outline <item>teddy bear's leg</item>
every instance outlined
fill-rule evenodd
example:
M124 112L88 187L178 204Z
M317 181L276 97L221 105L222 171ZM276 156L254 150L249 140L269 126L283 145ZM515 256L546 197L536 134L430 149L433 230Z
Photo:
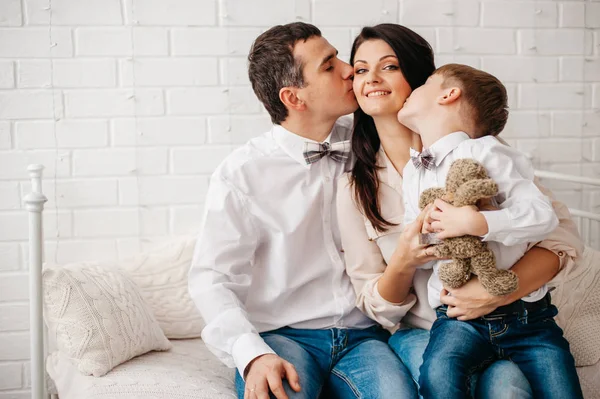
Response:
M470 259L454 259L450 262L440 264L438 272L439 277L444 286L451 288L458 288L465 284L470 278L471 274Z
M454 196L454 206L460 207L467 205L474 205L480 199L494 197L498 192L498 186L492 179L485 179L483 180L471 180L461 185L457 190Z
M472 272L478 276L481 283L486 290L492 295L497 296L501 296L509 294L515 291L518 287L518 278L515 273L509 270L500 270L495 267L495 258L493 253L488 247L482 252L471 259Z
M459 237L446 238L443 243L447 248L446 253L442 254L435 250L435 255L439 257L464 258L469 258L478 254L487 247L479 238L472 236L463 236Z
M446 192L444 188L430 188L423 191L420 196L419 203L419 209L423 209L429 204L433 203L436 199L441 198L445 195Z

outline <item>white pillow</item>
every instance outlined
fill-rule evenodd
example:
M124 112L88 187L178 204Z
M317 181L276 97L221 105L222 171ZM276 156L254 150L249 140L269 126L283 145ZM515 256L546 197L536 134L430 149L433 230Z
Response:
M49 330L50 339L54 340L59 351L73 362L81 373L97 377L102 376L118 365L132 358L153 350L169 350L171 346L149 308L144 301L136 285L121 271L115 268L104 267L96 263L79 263L60 266L47 266L43 273L44 297L44 317Z
M182 237L174 240L160 247L139 255L134 258L119 263L119 267L125 271L140 288L143 297L149 305L166 336L171 339L186 339L200 337L205 324L188 292L188 273L192 260L196 239L192 237Z
M578 265L569 274L565 276L562 282L552 294L552 301L557 307L559 312L556 318L557 324L563 329L565 338L569 341L571 350L577 366L585 366L596 365L600 360L600 252L586 247L583 256L578 261Z

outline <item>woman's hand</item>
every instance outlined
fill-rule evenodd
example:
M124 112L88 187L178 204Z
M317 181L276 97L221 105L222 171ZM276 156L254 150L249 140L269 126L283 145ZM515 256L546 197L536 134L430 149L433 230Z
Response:
M491 296L483 287L476 276L473 276L466 284L459 288L455 289L444 288L439 296L442 303L448 305L447 315L451 318L456 318L463 321L478 318L490 313L499 307L508 303L506 296Z
M438 259L433 254L433 248L419 243L419 236L423 228L424 220L431 209L431 204L423 209L417 218L413 223L406 225L402 233L399 238L397 246L389 265L400 269L404 271L408 269L413 269L430 261Z

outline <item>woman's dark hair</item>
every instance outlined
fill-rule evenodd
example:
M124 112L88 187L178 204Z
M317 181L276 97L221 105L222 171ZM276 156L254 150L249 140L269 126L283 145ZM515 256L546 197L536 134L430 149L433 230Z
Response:
M351 172L350 182L353 188L354 199L377 231L385 231L394 224L381 217L378 195L379 182L377 174L376 156L380 146L380 140L372 117L366 114L359 108L354 115L354 131L352 139L352 150L356 157L356 162ZM371 27L364 27L353 43L350 59L350 63L354 66L354 58L359 47L366 41L380 39L387 43L393 50L398 59L399 66L405 79L413 90L424 84L427 79L435 70L433 50L428 42L415 32L403 26L395 24L381 24Z

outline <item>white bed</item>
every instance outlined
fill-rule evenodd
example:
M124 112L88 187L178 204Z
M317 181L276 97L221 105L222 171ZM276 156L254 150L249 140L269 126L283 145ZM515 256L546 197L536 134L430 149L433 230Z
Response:
M42 314L42 277L43 243L41 216L46 199L42 192L41 177L43 166L32 164L29 168L33 191L25 198L26 207L30 214L30 226L31 336L31 373L32 399L45 399L50 395L55 396L60 392L60 399L122 399L235 398L233 380L234 372L223 365L209 352L200 339L171 340L172 349L162 352L151 352L134 358L116 367L102 377L84 376L68 359L56 352L47 357L47 349L44 344L45 332ZM567 337L572 337L572 350L577 352L576 357L587 355L585 362L578 370L586 398L600 398L600 349L586 352L581 345L587 338L581 335L581 320L572 316L588 312L592 316L600 313L600 309L583 309L578 306L582 303L592 303L600 308L600 253L587 247L583 260L588 266L566 279L557 291L557 296L553 298L558 307L562 307L559 321ZM589 232L595 224L600 224L600 215L578 210L571 210L579 221L581 230ZM539 177L577 182L600 186L600 179L588 179L539 171ZM585 297L579 298L577 304L569 303L567 293L582 284L599 289L586 291Z

